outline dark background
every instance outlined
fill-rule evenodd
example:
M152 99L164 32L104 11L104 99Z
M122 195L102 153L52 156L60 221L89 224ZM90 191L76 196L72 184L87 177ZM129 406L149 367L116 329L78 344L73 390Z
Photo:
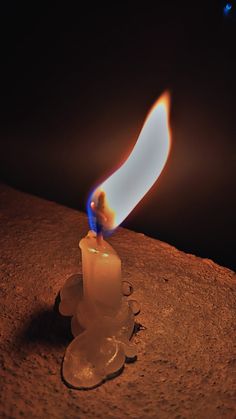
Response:
M235 82L236 76L235 59L236 24L235 1L227 16L222 12L226 3L216 0L212 2L145 2L141 7L136 3L106 5L89 3L87 9L72 7L68 1L62 6L31 2L31 6L16 1L1 5L1 22L0 139L0 161L1 179L12 186L84 211L88 192L97 182L117 167L131 149L138 135L147 112L160 94L167 88L172 92L171 126L172 130L172 150L166 166L158 182L125 222L125 226L168 242L188 252L212 259L226 266L236 268L233 245L235 208Z

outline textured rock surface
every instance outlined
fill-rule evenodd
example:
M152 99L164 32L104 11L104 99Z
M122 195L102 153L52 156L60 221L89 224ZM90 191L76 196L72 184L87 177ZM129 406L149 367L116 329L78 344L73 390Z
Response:
M167 244L124 229L118 230L110 240L123 261L123 279L134 283L134 297L142 304L138 320L145 328L133 338L138 348L138 359L136 363L128 364L121 375L94 390L84 391L69 389L61 380L60 369L64 351L70 339L68 332L68 321L53 311L54 300L66 278L75 273L81 273L81 264L78 240L87 233L87 223L85 215L72 210L16 191L1 184L0 190L1 250L0 304L1 362L0 376L1 394L0 418L98 418L233 418L236 414L235 371L236 367L235 308L236 280L233 272L214 263L179 251Z

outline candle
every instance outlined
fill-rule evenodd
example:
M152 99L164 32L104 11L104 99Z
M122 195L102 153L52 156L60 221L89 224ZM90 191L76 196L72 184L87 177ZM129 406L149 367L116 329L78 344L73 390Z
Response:
M92 388L122 369L126 359L136 357L136 349L130 341L134 328L134 315L137 311L137 304L128 300L127 283L124 292L122 292L121 260L116 252L103 236L111 233L123 221L156 181L165 165L170 150L170 133L168 120L169 112L169 96L166 92L155 104L149 114L134 148L125 163L114 173L93 191L88 200L87 207L91 231L80 242L82 257L82 264L83 280L77 277L72 280L67 281L61 291L61 302L59 308L61 314L72 316L71 327L74 339L68 347L64 356L62 371L64 379L69 385L78 388ZM129 289L131 294L132 285Z

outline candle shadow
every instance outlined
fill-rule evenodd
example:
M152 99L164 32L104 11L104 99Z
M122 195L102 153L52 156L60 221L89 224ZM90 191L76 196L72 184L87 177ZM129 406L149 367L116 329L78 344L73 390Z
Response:
M66 347L70 342L73 338L71 331L71 317L65 317L60 314L58 309L60 301L60 296L58 292L54 305L51 309L41 309L35 313L31 317L28 323L24 327L21 331L16 338L23 345L29 345L35 343L44 343L48 345L56 347L58 346L62 346Z

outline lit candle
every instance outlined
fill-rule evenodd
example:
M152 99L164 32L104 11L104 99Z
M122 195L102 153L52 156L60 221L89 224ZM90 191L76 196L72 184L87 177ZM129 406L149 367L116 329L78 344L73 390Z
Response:
M157 180L166 162L170 150L169 110L169 96L166 92L155 104L149 113L135 146L127 160L120 168L93 191L88 200L87 208L91 230L86 237L81 240L83 283L78 277L66 282L61 292L61 302L59 307L61 314L73 316L71 326L74 339L66 350L62 370L65 381L76 388L90 388L99 384L111 375L118 372L123 367L126 357L133 359L136 355L136 350L130 341L134 328L134 320L135 308L122 293L121 266L121 261L116 252L108 242L104 240L103 236L112 232L128 215Z

